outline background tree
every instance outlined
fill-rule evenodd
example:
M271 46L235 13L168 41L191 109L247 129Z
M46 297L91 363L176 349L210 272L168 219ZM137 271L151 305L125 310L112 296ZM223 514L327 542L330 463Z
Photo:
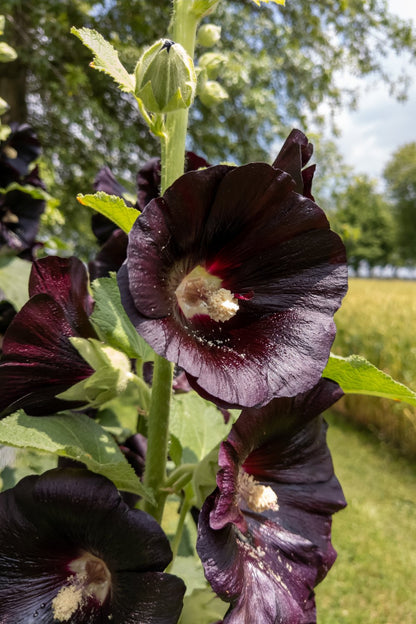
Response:
M365 261L371 270L377 266L384 266L392 261L396 246L396 228L390 205L376 189L376 182L365 176L355 176L345 190L336 196L336 209L334 215L330 217L331 225L343 238L347 251L348 263L356 272L361 262Z
M397 223L398 233L398 250L402 261L407 264L414 264L416 260L416 142L412 142L404 145L394 152L385 169L383 174L387 183L388 191L393 203L393 211Z
M310 126L327 122L322 115L322 101L333 111L342 105L355 104L356 93L341 85L338 72L346 66L355 74L377 76L400 95L404 82L385 71L384 57L391 52L400 50L416 57L416 34L408 24L387 12L386 0L339 0L332 2L325 0L288 2L284 8L272 4L257 10L252 0L223 0L218 6L213 21L222 27L222 37L214 51L222 55L223 61L215 71L216 78L229 96L210 109L199 100L191 112L189 146L212 162L231 160L239 164L251 160L273 160L283 137L291 127L298 126L307 132ZM143 47L166 33L169 0L108 0L101 2L74 0L2 0L2 11L5 15L8 40L20 54L17 61L0 70L0 95L11 104L10 119L28 121L35 126L41 139L50 172L50 191L60 199L65 218L61 225L62 237L84 240L84 255L88 255L89 212L75 201L76 192L89 192L97 170L107 162L134 193L135 173L139 164L158 149L142 123L131 98L120 93L108 77L88 68L92 56L69 32L71 26L95 28L119 50L122 62L132 71ZM197 50L197 62L207 50L200 45Z

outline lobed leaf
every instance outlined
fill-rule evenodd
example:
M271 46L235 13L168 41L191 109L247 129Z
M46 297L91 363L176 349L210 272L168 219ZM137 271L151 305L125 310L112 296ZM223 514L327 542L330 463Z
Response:
M0 421L0 444L21 448L27 448L69 458L83 463L90 471L103 475L112 481L118 489L139 495L153 503L153 496L149 489L144 487L112 437L106 432L93 420L83 414L62 414L58 416L38 417L31 417L21 412L17 412Z
M103 36L93 29L72 27L70 32L81 40L83 44L93 52L94 56L93 60L90 64L90 66L111 76L123 91L130 93L134 93L135 89L135 80L134 75L130 74L122 64L119 58L118 53L115 49Z
M221 441L227 436L233 423L225 424L223 415L216 406L200 397L195 391L186 393L173 396L170 425L170 431L176 437L183 449L182 461L189 463L198 462L204 457Z
M18 310L25 304L28 299L28 285L30 272L32 267L31 263L20 258L16 257L5 256L0 259L0 300L5 299L8 301Z
M140 212L134 208L127 206L121 197L113 195L109 195L101 190L94 194L78 194L77 199L81 204L92 208L112 221L127 234L129 233Z
M338 383L346 394L362 394L390 399L407 403L411 405L416 405L416 393L402 383L395 381L392 377L380 370L361 356L356 355L352 355L346 358L331 354L327 365L323 372L323 376L332 380Z
M144 361L151 361L154 357L154 353L151 348L137 332L126 313L120 299L120 293L114 273L111 277L100 278L93 281L91 286L95 302L94 309L90 319L101 339L112 347L122 351L131 358L135 358L139 357Z

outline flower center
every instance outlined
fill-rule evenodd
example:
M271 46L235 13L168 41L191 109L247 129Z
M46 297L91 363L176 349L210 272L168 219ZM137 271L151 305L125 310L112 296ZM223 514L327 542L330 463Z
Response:
M67 622L78 609L84 607L88 599L92 598L102 606L111 588L111 575L104 561L87 552L83 552L80 557L72 561L68 568L75 573L68 578L68 585L61 588L55 597L52 602L52 609L54 618L59 622Z
M238 482L237 486L240 500L244 500L248 508L255 512L261 513L266 510L270 510L277 511L279 508L277 495L270 486L264 486L255 481L254 477L242 470L241 470L238 477Z
M218 277L209 273L201 266L196 266L189 274L184 277L175 291L179 307L186 318L191 318L196 315L208 315L212 320L223 322L232 318L237 312L239 308L238 301L229 290L221 287L221 279Z

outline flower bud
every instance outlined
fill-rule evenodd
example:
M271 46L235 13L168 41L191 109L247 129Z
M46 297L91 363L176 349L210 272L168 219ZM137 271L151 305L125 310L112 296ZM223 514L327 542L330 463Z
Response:
M228 94L224 88L217 82L212 80L207 80L199 93L200 100L203 104L209 108L214 106L227 99L228 99Z
M5 42L0 42L0 62L10 62L14 61L17 57L17 54L15 50L9 45Z
M213 24L205 24L199 28L197 36L197 41L201 46L210 48L214 46L220 39L221 35L221 27Z
M0 96L0 116L4 114L9 108L9 106L7 102L2 98Z
M225 55L215 52L207 52L200 57L198 63L199 67L206 70L207 75L209 79L215 80L218 76L220 72L221 67L227 62L227 58Z
M196 88L196 76L192 59L181 45L167 39L159 40L145 51L139 60L135 70L136 82L135 94L141 100L148 111L156 113L165 113L189 107L193 100Z

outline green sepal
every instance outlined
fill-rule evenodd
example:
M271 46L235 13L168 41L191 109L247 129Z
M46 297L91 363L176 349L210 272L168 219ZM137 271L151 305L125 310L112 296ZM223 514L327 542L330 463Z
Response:
M141 213L134 208L127 205L121 197L107 194L101 190L94 194L78 194L77 199L81 204L92 208L112 221L121 229L128 234L137 218Z
M138 62L135 70L136 80L136 88L135 95L149 112L163 114L187 108L191 105L195 95L196 87L196 75L192 59L181 45L169 40L160 39L144 51Z
M132 376L129 358L123 353L92 338L88 339L77 337L71 337L70 341L80 354L95 371L91 376L79 382L57 396L57 398L69 401L82 401L87 407L95 408L105 404L119 395L125 390Z

